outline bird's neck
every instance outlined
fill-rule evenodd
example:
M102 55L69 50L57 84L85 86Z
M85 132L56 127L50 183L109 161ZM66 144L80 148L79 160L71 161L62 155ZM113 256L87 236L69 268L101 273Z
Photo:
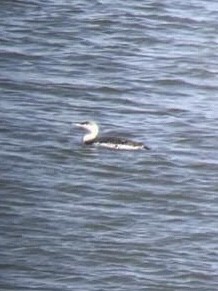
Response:
M83 141L85 143L89 143L93 141L97 138L98 134L99 131L97 127L95 128L93 128L89 133L84 136Z

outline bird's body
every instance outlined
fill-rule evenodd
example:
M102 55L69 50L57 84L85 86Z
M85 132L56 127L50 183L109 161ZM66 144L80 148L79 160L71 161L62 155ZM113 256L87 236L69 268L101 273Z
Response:
M89 133L84 136L83 139L83 143L87 145L94 145L108 148L113 149L130 150L149 149L149 148L142 143L140 142L131 141L131 140L120 137L98 137L99 129L98 125L95 122L91 121L85 121L87 122L77 123L76 126L83 128L89 131Z

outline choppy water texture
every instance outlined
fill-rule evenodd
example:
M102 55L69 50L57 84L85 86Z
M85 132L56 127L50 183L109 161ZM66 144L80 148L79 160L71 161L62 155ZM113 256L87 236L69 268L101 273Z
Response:
M218 282L218 87L218 5L216 0L170 1L56 1L0 1L1 70L0 119L0 265L0 290L115 290L119 291L134 290L217 290ZM127 152L85 147L81 145L82 132L75 128L72 123L93 118L100 123L102 132L123 134L144 142L150 147L152 151Z

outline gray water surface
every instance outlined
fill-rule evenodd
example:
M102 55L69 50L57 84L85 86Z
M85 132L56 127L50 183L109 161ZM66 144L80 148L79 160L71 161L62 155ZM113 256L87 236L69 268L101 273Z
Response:
M0 237L0 290L115 290L119 291L134 290L217 290L218 282L218 106L218 1L197 0L193 1L56 1L0 1ZM102 134L115 133L141 141L150 147L151 151L116 151L83 146L81 142L83 132L74 127L73 123L91 119L100 123Z

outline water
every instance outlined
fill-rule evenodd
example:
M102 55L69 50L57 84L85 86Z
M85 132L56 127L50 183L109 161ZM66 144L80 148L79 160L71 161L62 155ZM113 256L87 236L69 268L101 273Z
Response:
M218 233L217 228L218 196L218 139L217 135L218 121L218 55L217 18L218 4L214 1L115 1L32 1L0 1L1 44L0 49L1 63L0 134L0 235L0 282L1 290L206 290L218 290ZM104 133L115 132L145 142L152 151L120 152L81 146L81 132L71 123L92 119L99 122Z

